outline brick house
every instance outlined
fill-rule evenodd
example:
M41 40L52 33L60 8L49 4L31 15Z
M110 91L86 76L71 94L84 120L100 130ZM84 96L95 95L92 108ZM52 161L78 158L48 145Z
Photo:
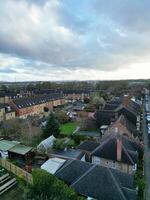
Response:
M86 154L85 155L86 161L97 164L103 166L120 170L127 173L131 174L136 172L137 165L139 152L142 151L140 144L135 141L128 138L119 134L111 134L104 139L99 143L96 144L92 142L88 141L88 143L84 142L78 146L78 150L79 149Z
M11 104L14 108L16 112L16 115L20 117L25 118L29 115L33 115L37 114L44 113L44 108L48 108L49 110L53 110L53 107L58 107L56 106L63 105L65 102L63 96L64 95L58 94L51 94L49 95L41 95L24 98L18 99L11 102Z
M139 137L141 134L137 129L135 125L126 118L126 116L122 115L120 115L118 119L109 126L108 127L106 131L103 133L106 135L108 135L117 130L120 134L125 135L127 135L129 137Z

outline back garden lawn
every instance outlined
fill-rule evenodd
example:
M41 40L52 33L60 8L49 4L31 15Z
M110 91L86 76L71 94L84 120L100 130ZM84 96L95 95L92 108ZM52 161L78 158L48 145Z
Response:
M68 122L70 123L62 124L60 126L61 134L65 135L68 136L66 135L71 135L76 129L79 125L79 122Z

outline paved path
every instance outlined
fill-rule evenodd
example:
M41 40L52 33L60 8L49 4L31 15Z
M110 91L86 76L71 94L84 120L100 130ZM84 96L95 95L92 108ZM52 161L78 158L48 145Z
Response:
M146 200L150 200L150 145L147 131L147 127L146 122L145 113L144 111L143 118L143 128L144 144L144 168L145 172L146 186Z

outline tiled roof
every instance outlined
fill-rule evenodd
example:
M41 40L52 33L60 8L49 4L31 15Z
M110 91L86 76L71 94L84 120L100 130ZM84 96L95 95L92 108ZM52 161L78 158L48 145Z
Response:
M120 123L127 128L127 130L131 133L136 137L140 135L140 132L137 130L135 125L130 121L129 121L125 115L121 114L117 120L115 120L117 121L110 125L111 128L111 126L115 126L115 123L117 124L119 122Z
M112 134L102 141L102 143L96 149L91 152L92 155L103 158L115 161L117 161L117 136L114 134ZM129 141L127 137L122 136L122 149L121 162L128 164L133 165L136 163L137 163L138 156L137 151L139 151L139 145L133 145L133 143L136 144L138 143L134 142L133 141L132 144L130 139ZM129 147L130 145L130 149Z
M71 160L67 161L61 169L57 171L55 175L59 178L66 182L67 184L71 184L76 180L89 169L91 168L91 164L87 162L77 161L79 160L74 160L70 161Z
M96 142L90 141L85 141L79 145L78 148L79 149L86 151L92 151L97 148L100 144Z
M107 103L104 108L104 110L116 110L114 109L118 108L119 105L117 104Z
M42 95L34 96L26 98L23 98L17 99L13 101L14 103L19 109L22 108L30 107L31 106L40 104L45 103L52 100L62 99L64 97L62 96L64 95L60 94L54 93L56 94Z
M84 155L80 150L70 149L63 151L57 151L51 154L52 155L55 157L60 157L68 159L68 158L73 159L79 159L83 157Z
M57 171L55 175L62 180L70 185L71 185L71 187L75 189L75 191L84 196L86 196L94 198L99 200L103 199L104 200L135 200L137 195L135 190L133 186L133 176L130 175L122 172L118 170L110 169L109 168L91 164L86 162L83 162L78 160L75 160L71 161L67 161L67 163L61 168Z

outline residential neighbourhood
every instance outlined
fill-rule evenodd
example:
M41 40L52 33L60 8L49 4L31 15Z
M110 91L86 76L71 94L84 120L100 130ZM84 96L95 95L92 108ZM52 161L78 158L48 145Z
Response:
M0 7L0 200L150 200L150 29L150 0L144 0L45 0L0 0Z
M131 200L145 199L148 194L146 188L146 172L144 168L145 139L143 129L145 130L143 119L144 121L146 109L145 102L149 101L144 87L140 92L140 98L136 96L136 92L121 93L120 95L107 94L107 98L98 97L102 92L94 92L94 90L87 94L78 95L78 98L70 99L71 95L69 92L69 102L67 94L60 93L36 94L26 97L20 94L16 99L10 98L8 102L1 104L2 111L1 124L0 152L1 158L1 168L6 171L2 177L4 177L4 186L8 182L8 188L2 192L2 196L16 189L21 184L17 177L23 175L23 180L27 183L23 186L24 191L28 184L34 184L34 172L39 169L42 177L43 169L47 175L51 175L55 179L61 181L81 199L124 200L124 199ZM10 118L6 117L7 113L6 109L10 109L15 114ZM14 174L12 178L7 180L6 174L10 173ZM9 181L13 179L12 184L9 185ZM17 168L17 172L12 170ZM46 181L45 184L50 184Z

